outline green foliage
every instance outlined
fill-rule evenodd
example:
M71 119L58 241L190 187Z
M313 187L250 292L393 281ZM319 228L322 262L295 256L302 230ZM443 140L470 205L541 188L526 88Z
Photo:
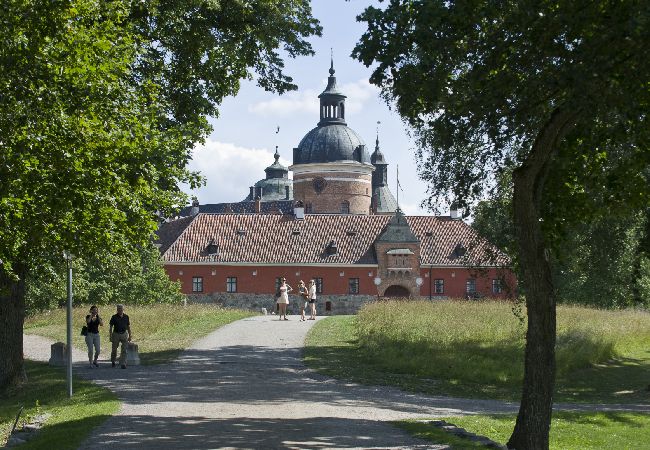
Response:
M449 195L467 204L479 199L503 168L519 166L528 156L534 142L550 123L554 113L568 113L574 126L565 140L551 144L561 149L559 157L546 170L552 176L556 167L566 164L568 168L559 172L575 174L567 182L567 189L580 190L587 185L625 201L647 198L647 179L640 173L648 164L648 107L650 103L650 60L647 56L650 9L647 2L625 1L614 4L605 1L585 2L466 2L390 0L385 8L368 7L359 19L367 24L367 29L352 54L367 65L375 64L371 82L381 87L387 100L394 102L399 113L413 128L419 144L420 175L429 182L432 208ZM556 207L572 209L573 202L561 201ZM556 214L565 218L574 214Z
M645 288L650 282L647 270L649 258L638 250L644 235L646 218L644 214L626 215L614 215L578 225L564 235L561 241L561 245L555 266L555 281L561 301L569 303L589 304L600 307L615 308L634 306L650 307L650 298Z
M648 308L650 304L649 253L645 248L648 237L648 222L647 211L641 212L625 209L610 214L593 216L591 220L564 219L561 224L562 232L554 236L548 236L553 243L552 262L554 280L559 302L581 304L609 308L637 306ZM511 214L512 202L509 190L500 188L492 197L479 203L475 209L472 227L482 236L504 249L515 262L514 267L518 269L513 220ZM553 230L559 231L559 224Z
M26 407L21 417L21 423L26 417L46 413L52 414L36 437L21 448L41 448L76 449L94 428L119 410L119 402L112 392L91 382L73 378L73 397L68 399L65 371L51 367L44 363L26 361L25 366L28 382L4 392L0 396L0 446L4 443L10 431L20 406L25 405Z
M515 399L521 395L525 325L510 312L512 304L504 302L428 301L382 301L365 306L356 317L334 317L316 325L306 341L305 359L309 365L330 375L375 384L390 384L413 390L458 396ZM609 311L561 305L558 309L557 367L558 375L557 398L570 401L629 402L648 400L646 379L650 372L650 359L646 352L646 344L650 339L650 313L631 310Z
M571 450L619 448L624 449L643 449L648 448L647 442L650 442L650 416L644 413L624 412L578 412L554 411L552 421L549 449L554 450ZM445 417L441 419L479 435L488 437L497 442L506 442L515 421L515 416L506 414L492 415L479 414L456 417ZM483 448L468 440L453 437L426 423L413 421L400 421L395 424L418 437L438 443L451 443L454 449L462 449Z
M73 300L75 304L89 304L104 305L122 303L137 305L160 303L170 303L179 304L183 302L184 296L180 291L180 284L170 280L165 271L158 250L152 244L139 248L138 252L121 255L113 254L99 254L92 258L73 260ZM60 261L55 260L40 267L39 271L32 274L28 279L26 301L28 314L59 307L67 303L67 267Z
M225 96L236 94L240 79L254 77L263 88L280 92L296 88L284 73L279 48L289 57L313 53L305 38L321 31L307 1L198 2L191 0L152 2L74 0L67 2L44 2L36 0L10 0L3 5L3 19L0 23L0 84L3 93L0 99L0 259L6 271L19 262L37 268L43 258L61 254L64 249L84 258L101 252L113 252L148 243L157 222L157 213L168 214L186 201L178 186L183 182L195 187L202 180L186 168L194 144L204 139L210 130L206 116L218 114L217 106Z

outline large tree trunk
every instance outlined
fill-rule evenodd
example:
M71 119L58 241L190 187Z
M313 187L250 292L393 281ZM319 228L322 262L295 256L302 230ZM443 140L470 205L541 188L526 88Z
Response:
M2 355L0 359L0 390L16 382L22 377L23 371L23 327L25 311L25 284L26 266L18 264L14 266L14 271L17 278L7 273L0 264L0 316L2 324L0 326L0 347Z
M519 254L526 297L528 324L526 339L524 375L522 398L515 427L507 444L508 448L520 450L548 449L555 376L556 310L556 300L551 271L541 225L541 210L543 186L552 156L559 142L570 127L571 114L557 110L539 134L527 159L513 174L514 189L513 200L514 220L519 247Z

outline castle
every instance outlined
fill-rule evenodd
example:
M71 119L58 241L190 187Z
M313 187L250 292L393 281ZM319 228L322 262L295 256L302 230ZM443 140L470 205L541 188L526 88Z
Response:
M198 301L214 301L225 305L255 308L269 306L282 276L296 289L299 280L315 279L318 295L327 313L346 313L355 311L362 303L379 297L446 298L504 297L510 295L516 282L505 254L480 237L452 211L450 216L404 216L387 184L387 163L380 149L378 137L371 155L360 135L347 126L345 118L345 95L338 89L333 64L330 68L327 87L320 95L320 119L316 127L308 132L293 151L293 164L288 168L280 164L277 147L274 163L265 169L266 176L250 187L248 195L240 202L200 205L196 202L181 212L181 217L163 224L158 233L158 242L166 270L171 279L180 281L184 293ZM293 181L288 176L289 170L293 172Z

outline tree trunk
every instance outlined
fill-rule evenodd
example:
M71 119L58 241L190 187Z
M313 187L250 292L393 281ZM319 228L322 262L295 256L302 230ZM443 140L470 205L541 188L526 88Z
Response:
M556 110L538 135L528 157L520 167L513 172L513 210L523 281L525 287L528 322L526 338L524 376L521 403L515 427L507 444L508 448L520 450L548 449L555 376L556 310L556 301L548 255L545 246L541 220L541 210L543 186L552 156L559 142L570 127L571 114Z
M0 360L0 390L20 380L23 373L23 327L25 311L25 279L26 269L24 265L17 264L13 266L17 279L6 272L0 264L0 317L2 321L0 328L0 346L2 353Z

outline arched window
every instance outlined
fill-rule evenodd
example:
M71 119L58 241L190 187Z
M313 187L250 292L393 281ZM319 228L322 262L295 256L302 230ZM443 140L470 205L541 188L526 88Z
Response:
M340 206L340 210L341 214L349 214L350 212L350 203L347 201L343 201Z

